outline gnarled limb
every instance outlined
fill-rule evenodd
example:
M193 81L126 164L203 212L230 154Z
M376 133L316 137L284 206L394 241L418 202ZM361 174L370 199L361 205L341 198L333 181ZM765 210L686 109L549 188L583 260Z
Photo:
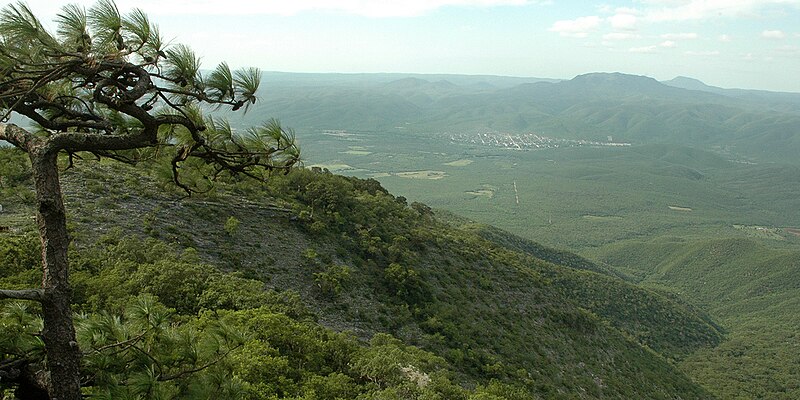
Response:
M0 123L0 140L4 140L19 148L28 149L33 140L33 136L26 130L14 124L6 124Z

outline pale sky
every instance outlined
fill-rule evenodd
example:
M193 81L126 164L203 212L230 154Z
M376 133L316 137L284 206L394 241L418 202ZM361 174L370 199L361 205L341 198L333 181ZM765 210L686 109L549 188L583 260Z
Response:
M666 80L680 75L693 77L715 86L800 92L800 0L612 0L608 1L474 0L120 0L116 1L123 14L135 6L143 9L159 26L166 39L191 46L202 57L204 68L212 68L223 59L235 67L254 66L268 71L361 73L367 72L482 74L568 79L587 72L624 72ZM51 22L63 3L58 0L28 0L28 5L46 22ZM72 1L90 7L94 0Z

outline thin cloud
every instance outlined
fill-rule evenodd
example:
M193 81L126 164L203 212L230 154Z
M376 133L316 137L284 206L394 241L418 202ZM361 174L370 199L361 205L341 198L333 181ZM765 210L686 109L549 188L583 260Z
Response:
M611 25L614 29L625 30L635 30L637 27L638 18L634 15L626 13L618 13L608 18Z
M616 14L625 14L640 15L641 11L635 8L625 7L620 7L615 9Z
M652 45L654 46L634 47L629 49L628 51L632 53L654 53L657 49L658 46Z
M624 40L635 39L640 38L640 35L632 33L627 33L613 32L615 33L610 33L603 35L603 39L606 40Z
M661 38L669 40L691 40L696 39L699 37L697 33L666 33L668 34L664 34L660 35Z
M677 43L673 41L669 40L668 40L659 44L659 47L666 48L673 48L677 47Z
M787 46L782 46L775 49L774 48L774 52L781 56L795 57L800 56L800 46L790 45L785 45Z
M589 32L596 30L600 26L602 19L597 16L589 16L585 17L581 17L573 20L566 20L556 21L549 29L549 31L558 33L562 36L581 38L587 37Z
M729 35L725 34L718 36L718 40L722 42L730 42L732 41L732 37Z
M770 39L783 39L787 36L786 35L783 31L777 30L764 30L761 34L762 39L763 38Z
M256 2L249 0L226 0L224 4L214 0L116 0L120 10L128 10L137 7L155 15L271 15L291 16L306 12L330 12L348 14L374 18L401 17L411 17L424 15L446 7L488 8L502 6L523 6L537 4L547 4L547 1L533 0L406 0L402 1L388 0L340 0L336 1L322 0L264 0ZM56 11L52 0L28 0L33 10ZM73 2L90 8L97 0L73 0Z
M678 0L644 1L652 6L645 13L645 19L656 22L666 22L714 19L724 17L736 18L757 16L765 8L779 5L791 7L800 7L800 0Z
M684 54L691 56L696 56L709 57L721 55L719 51L713 50L715 51L686 51Z

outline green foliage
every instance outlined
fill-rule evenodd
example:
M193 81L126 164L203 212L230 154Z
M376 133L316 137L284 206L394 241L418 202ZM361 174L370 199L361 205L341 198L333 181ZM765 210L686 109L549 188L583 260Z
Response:
M357 366L381 364L389 354L404 365L413 365L443 371L450 367L442 359L385 335L376 337L372 343L376 350L365 348L349 335L332 332L309 320L309 314L290 296L279 296L263 291L262 283L219 272L197 263L197 255L188 250L180 254L161 242L120 237L113 232L98 241L97 246L77 252L76 296L83 307L97 311L80 315L76 322L79 342L85 354L83 369L86 393L93 398L195 398L199 397L269 399L279 397L331 399L355 398L413 385L414 379L395 375L390 382L376 387ZM43 360L43 346L37 334L41 327L41 319L24 303L6 303L1 318L0 342L5 357L26 361ZM448 390L462 391L442 374L428 390L432 393ZM332 266L339 273L346 267Z
M37 270L41 262L41 245L38 239L32 234L26 234L19 236L0 236L0 280L4 277L9 277L29 271L33 270Z
M230 216L226 221L224 227L225 232L230 236L234 236L238 231L240 223L240 221L236 218L232 216Z
M469 400L523 400L528 398L528 395L524 389L520 387L503 383L493 379L488 385L482 385L475 389L475 393L469 397Z
M445 361L421 350L405 345L399 340L386 334L377 334L370 340L370 348L364 350L352 360L351 365L354 371L364 378L382 387L394 385L410 380L420 386L426 386L430 379L424 371L433 372L445 365Z
M210 383L214 379L206 380L204 374L222 374L220 361L234 349L241 346L244 340L235 330L219 324L206 326L199 330L193 321L179 325L170 315L170 311L156 301L153 296L141 295L127 303L121 316L102 314L88 316L76 322L81 348L89 350L83 360L85 373L93 384L90 392L100 398L126 398L130 397L159 398L166 396L190 397L202 393L207 395L228 396L236 395L221 387ZM203 371L199 376L191 374Z
M167 397L193 398L197 396L238 397L231 386L215 384L214 376L226 375L222 359L235 348L241 346L243 339L237 332L219 324L208 324L201 329L196 320L179 320L152 296L144 294L137 297L130 297L121 314L98 313L81 315L75 320L79 344L84 353L82 371L85 393L92 398L140 398L155 399ZM42 365L45 356L44 347L39 335L42 325L38 312L18 303L7 303L3 305L0 335L5 368L14 364L28 368ZM4 380L0 385L5 389L10 382Z
M726 340L713 348L702 349L686 357L681 364L682 369L721 398L764 398L789 399L797 396L796 376L797 352L793 352L798 327L794 311L800 307L800 286L796 272L800 254L796 249L771 246L764 241L750 238L699 240L688 243L668 238L661 238L649 241L629 241L609 246L602 258L615 263L641 279L644 284L660 288L668 288L704 306L728 331Z
M553 285L560 288L566 297L573 299L583 307L606 319L614 326L630 335L639 342L668 357L679 358L703 348L716 346L722 341L721 328L711 321L709 317L688 305L646 289L608 277L583 271L560 270L555 274L555 267L545 273L551 277Z
M33 313L37 310L30 303L17 301L15 302L4 302L0 311L0 347L5 362L12 362L17 361L17 365L23 363L18 360L24 361L29 359L41 361L45 354L44 344L39 335L43 325L42 319Z
M86 299L84 306L91 310L118 309L122 306L121 301L128 296L140 293L149 293L157 296L160 302L182 314L197 314L200 310L215 309L243 309L257 307L267 304L280 304L285 300L285 306L279 308L290 314L298 316L308 314L289 296L266 291L262 282L244 278L236 274L225 274L210 266L199 262L196 251L189 249L179 254L162 242L152 239L141 241L130 238L120 238L116 231L100 239L98 246L87 250L74 259L75 271L73 285L81 291L80 296Z
M330 265L322 272L314 273L314 280L317 285L324 295L331 296L336 296L343 290L349 279L351 271L349 267L340 265Z
M30 187L32 183L31 178L30 162L25 153L14 148L0 147L0 202L6 210L16 203L27 205L31 204L34 198L34 194Z
M422 292L422 282L417 272L413 269L409 267L405 267L397 263L391 263L384 271L384 277L390 290L394 291L397 295L403 298L414 299Z

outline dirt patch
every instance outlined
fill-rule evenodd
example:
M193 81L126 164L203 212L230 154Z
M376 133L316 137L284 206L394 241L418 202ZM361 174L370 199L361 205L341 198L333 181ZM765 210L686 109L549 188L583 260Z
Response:
M669 209L675 211L689 212L693 211L693 209L688 207L674 206L668 206Z
M790 234L800 237L800 229L792 228L785 228L785 231Z

